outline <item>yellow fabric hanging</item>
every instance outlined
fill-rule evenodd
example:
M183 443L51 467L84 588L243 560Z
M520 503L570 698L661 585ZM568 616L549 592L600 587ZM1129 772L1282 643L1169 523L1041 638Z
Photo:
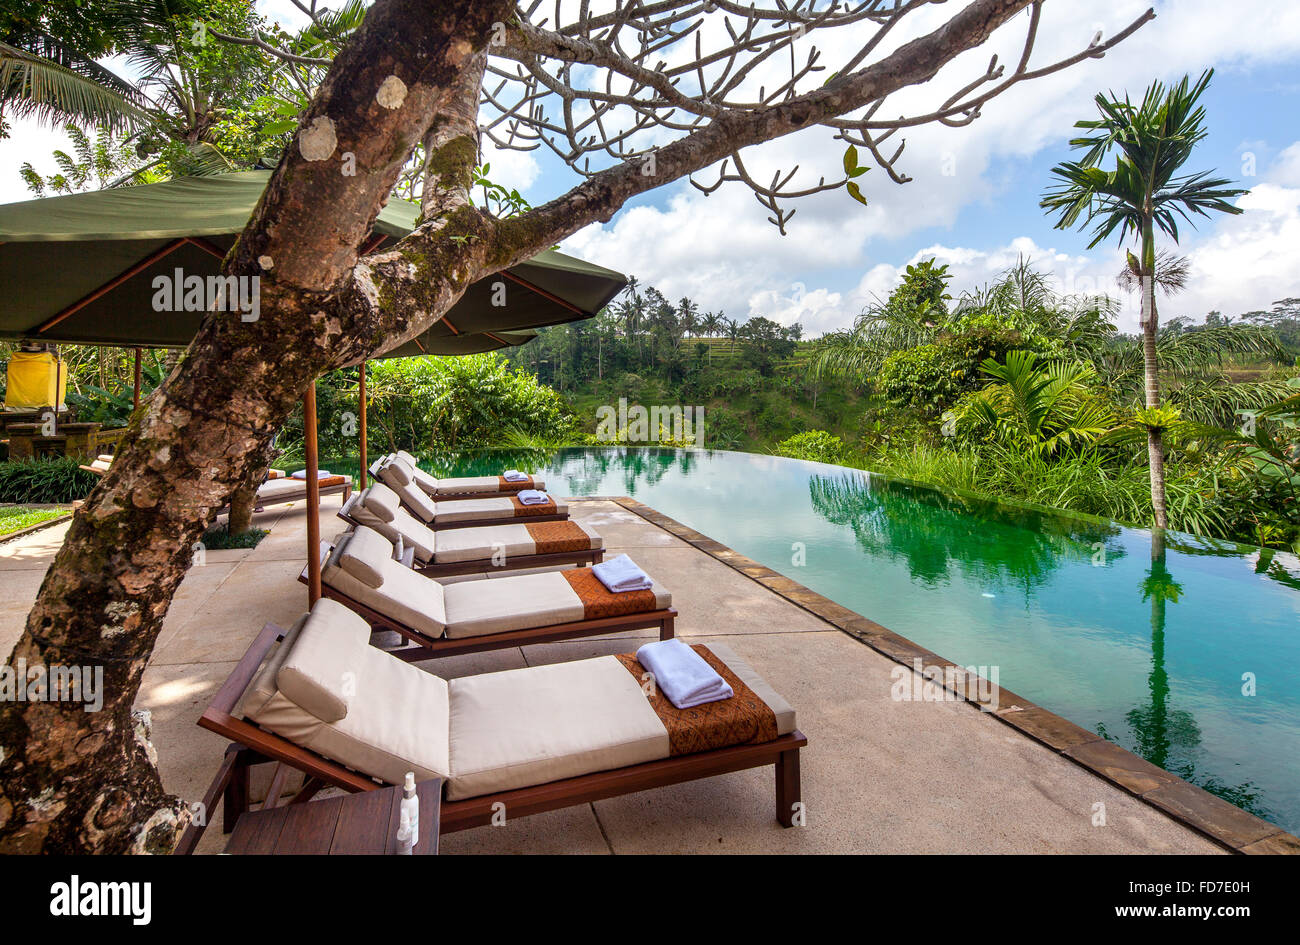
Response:
M12 354L8 363L6 392L4 404L6 408L28 409L54 406L62 408L66 391L66 366L52 352L27 352L19 351Z

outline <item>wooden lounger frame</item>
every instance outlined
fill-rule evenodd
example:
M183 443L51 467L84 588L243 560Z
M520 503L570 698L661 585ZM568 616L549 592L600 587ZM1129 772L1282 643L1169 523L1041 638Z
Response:
M399 634L409 645L387 652L408 662L421 661L443 656L456 655L640 629L658 628L660 641L674 638L676 609L670 608L614 617L585 620L463 638L432 637L379 612L322 582L322 596L335 600L366 619L374 630L391 630ZM322 568L333 548L332 543L322 542L320 551ZM308 576L305 567L299 576L299 582L307 584Z
M603 562L604 548L595 548L582 551L526 555L508 555L503 564L497 565L490 559L477 559L468 561L417 563L411 565L417 572L431 577L454 576L496 571L501 572L528 568L557 567L567 565L586 566ZM339 518L354 527L362 527L364 524L348 514L341 508L337 514Z
M645 790L768 765L775 765L776 820L784 827L794 826L801 804L799 752L808 742L798 729L769 742L699 752L468 799L441 802L439 834L490 824L499 803L510 817L527 816ZM202 809L210 815L220 797L223 802L223 832L230 833L238 817L249 809L250 771L256 764L275 763L302 771L306 783L287 803L303 804L328 785L356 793L387 786L232 714L270 649L284 637L285 631L273 624L265 625L198 721L199 726L231 740L218 772L204 796ZM192 854L206 828L206 822L189 826L177 846L176 854ZM264 807L278 806L285 771L278 768Z

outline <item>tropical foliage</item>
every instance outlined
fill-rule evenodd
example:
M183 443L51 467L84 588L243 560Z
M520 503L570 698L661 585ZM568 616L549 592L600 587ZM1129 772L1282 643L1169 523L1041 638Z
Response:
M28 503L43 504L66 503L85 498L100 479L94 474L81 470L77 459L65 457L53 457L40 459L0 462L0 503Z
M1197 145L1207 136L1205 109L1198 104L1213 75L1210 69L1193 84L1188 76L1169 89L1158 81L1151 84L1139 104L1101 93L1095 99L1100 118L1075 123L1085 134L1071 141L1071 147L1085 151L1081 160L1061 163L1052 170L1058 184L1044 195L1041 207L1058 215L1057 228L1092 227L1091 249L1117 233L1120 245L1130 236L1138 242L1140 257L1128 252L1127 276L1141 286L1145 407L1154 409L1160 405L1156 288L1163 282L1168 291L1171 280L1163 279L1155 242L1156 229L1177 243L1179 218L1189 222L1196 216L1209 218L1212 212L1238 214L1243 211L1229 201L1247 192L1208 172L1188 173L1183 170ZM1154 524L1166 526L1164 454L1160 431L1152 426L1148 430L1148 455ZM1107 172L1099 164L1114 152L1116 164Z
M1219 317L1205 326L1172 319L1154 337L1169 401L1156 407L1145 406L1142 340L1115 332L1116 303L1105 297L1062 296L1024 258L987 287L962 295L950 311L933 304L947 289L918 298L914 283L919 272L942 272L941 266L911 267L887 302L872 309L902 326L923 324L927 332L857 332L821 339L807 365L810 373L834 368L864 391L870 404L857 441L848 444L840 462L961 491L1075 510L1141 525L1153 525L1147 443L1152 430L1160 436L1169 463L1164 482L1168 523L1178 530L1288 548L1300 541L1298 445L1296 369L1281 365L1296 353L1282 342L1286 317L1269 324ZM1248 363L1257 377L1236 383L1231 375ZM925 316L908 315L907 304L918 304ZM779 445L778 452L799 456L794 446Z

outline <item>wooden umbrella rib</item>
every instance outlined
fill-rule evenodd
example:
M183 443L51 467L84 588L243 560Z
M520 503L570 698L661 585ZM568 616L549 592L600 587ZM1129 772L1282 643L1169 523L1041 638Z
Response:
M184 237L183 241L195 246L205 251L214 256L219 260L224 260L226 253L217 246L205 238L199 237Z
M585 316L589 314L574 304L550 292L507 270L502 270L501 275L554 303L563 307L572 312L581 316Z

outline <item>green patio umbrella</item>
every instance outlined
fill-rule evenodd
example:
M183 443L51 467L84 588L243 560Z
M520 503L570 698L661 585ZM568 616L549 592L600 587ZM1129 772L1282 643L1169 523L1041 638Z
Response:
M270 171L248 171L0 205L0 284L6 288L0 312L0 338L64 343L184 347L194 338L203 312L153 310L155 276L216 275L222 258L245 226L270 177ZM522 331L592 317L619 292L628 281L622 274L549 249L531 259L470 287L457 305L403 354L469 353L523 342L499 338L501 332ZM364 250L373 251L404 237L414 227L420 208L411 202L393 198L381 211ZM506 281L505 305L493 305L494 282ZM479 342L450 341L462 335L485 335Z
M247 223L270 178L270 171L248 171L202 178L192 178L0 205L0 339L135 347L138 367L140 346L185 347L195 336L204 311L155 311L155 277L218 275L221 261ZM524 262L472 285L444 317L420 336L378 356L470 354L523 344L536 335L533 329L592 317L627 284L624 275L549 249ZM319 594L317 515L314 387L310 388L304 402L307 435L309 563L313 601ZM393 198L381 211L362 252L372 252L398 240L413 230L420 210L415 203ZM365 362L360 365L362 484L365 476ZM506 282L505 305L500 303L500 282Z

